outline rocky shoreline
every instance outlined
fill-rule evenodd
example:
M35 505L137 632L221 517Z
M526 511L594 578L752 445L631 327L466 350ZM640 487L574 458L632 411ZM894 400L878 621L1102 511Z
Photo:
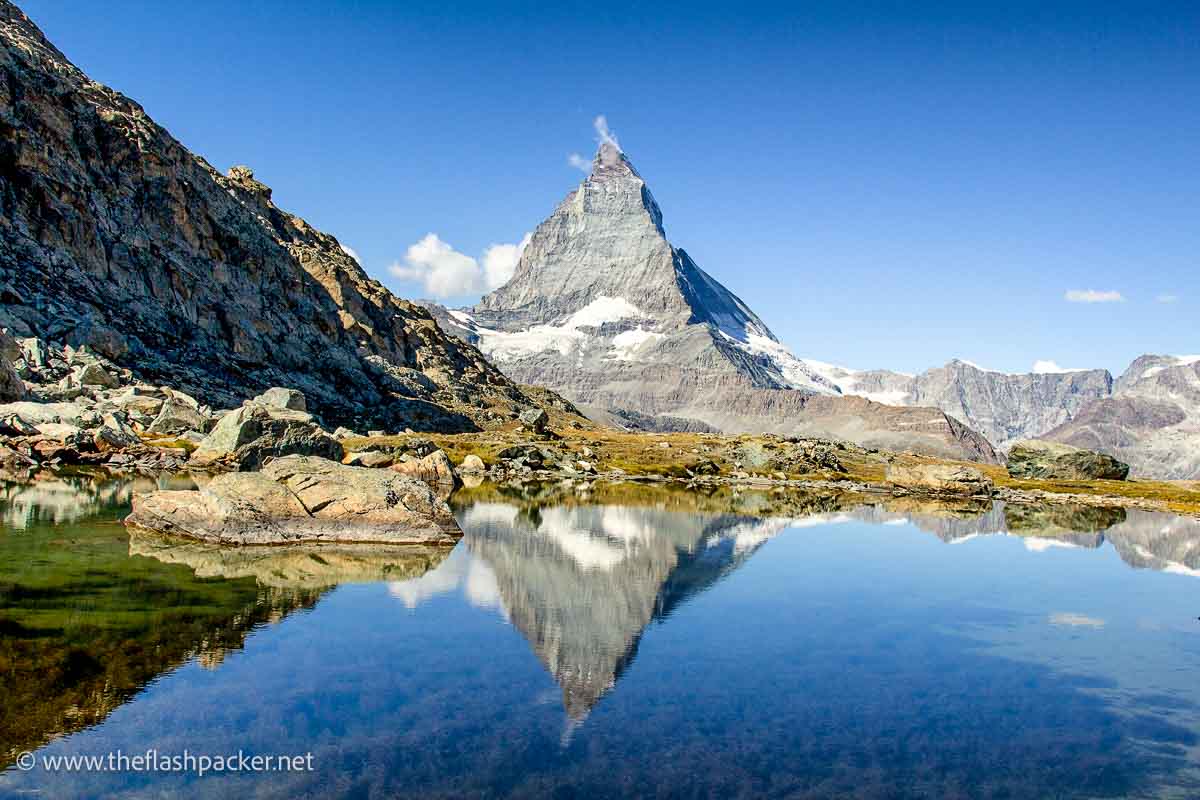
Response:
M813 438L702 433L657 434L622 432L596 425L574 413L551 414L532 406L502 429L465 434L328 431L298 390L277 386L230 409L212 409L177 388L141 383L132 373L86 347L54 346L36 338L17 340L0 333L0 377L8 393L0 407L0 469L8 477L95 467L114 473L192 473L202 485L199 490L158 492L136 498L129 526L219 544L263 545L308 542L361 542L452 545L460 535L445 503L458 486L558 481L580 483L633 481L674 483L703 490L716 486L747 486L782 491L837 491L879 495L984 499L1200 513L1200 492L1173 484L1177 497L1154 497L1142 483L1086 480L1091 468L1099 478L1121 476L1123 465L1087 452L1035 442L1024 443L1009 471ZM302 478L281 477L289 469L302 471ZM1058 485L1020 479L1064 479Z

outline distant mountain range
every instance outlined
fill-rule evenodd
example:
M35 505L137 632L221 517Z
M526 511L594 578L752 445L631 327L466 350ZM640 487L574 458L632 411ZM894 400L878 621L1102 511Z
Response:
M958 359L915 376L884 370L856 371L806 359L805 364L845 393L895 405L936 407L978 430L1003 451L1019 439L1045 438L1111 454L1132 465L1135 474L1164 478L1187 479L1200 477L1200 356L1144 355L1135 360L1116 382L1107 370L1072 370L1043 373L1009 374L986 369Z

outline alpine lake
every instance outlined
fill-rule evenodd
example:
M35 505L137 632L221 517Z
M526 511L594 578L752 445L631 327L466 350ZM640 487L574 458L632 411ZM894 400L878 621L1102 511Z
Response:
M186 478L118 479L82 473L0 484L0 798L671 797L1029 798L1197 797L1200 787L1200 519L1159 513L1066 505L940 504L900 498L592 482L472 486L450 498L465 537L451 550L382 547L220 548L125 531L132 492L188 483ZM288 768L252 768L253 755L287 760Z

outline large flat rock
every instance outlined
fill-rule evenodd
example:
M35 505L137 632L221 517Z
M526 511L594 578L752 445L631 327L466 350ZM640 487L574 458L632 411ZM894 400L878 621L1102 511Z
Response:
M273 545L309 542L342 542L451 545L462 535L447 505L421 481L389 471L351 467L317 457L289 456L272 461L260 472L220 474L198 491L162 491L135 496L132 514L124 521L128 527L220 544L237 545Z

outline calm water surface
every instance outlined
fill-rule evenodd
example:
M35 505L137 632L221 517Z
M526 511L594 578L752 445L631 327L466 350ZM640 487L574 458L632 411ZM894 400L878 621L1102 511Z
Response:
M469 489L453 500L466 537L452 552L381 548L223 550L129 534L119 524L136 484L78 477L0 488L0 797L855 797L860 798L1197 797L1200 785L1200 521L1159 514L1063 507L941 506L748 492L711 494L615 485ZM142 753L312 755L312 771L260 774L45 769L51 757ZM33 752L35 767L22 772L23 752Z

